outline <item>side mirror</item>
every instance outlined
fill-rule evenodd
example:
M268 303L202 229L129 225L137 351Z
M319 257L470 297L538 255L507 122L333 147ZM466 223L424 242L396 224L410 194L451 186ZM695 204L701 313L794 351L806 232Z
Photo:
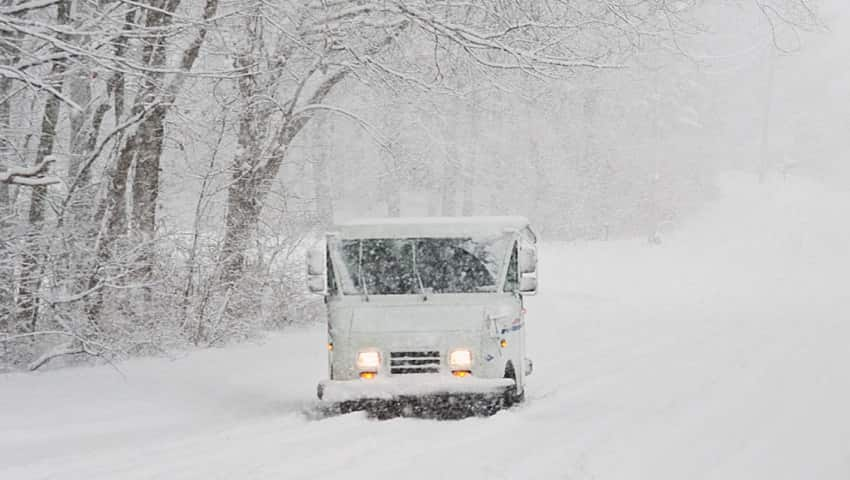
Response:
M519 252L519 269L521 274L534 274L537 270L537 251L533 248L522 248Z
M538 283L538 279L536 274L525 273L521 275L519 292L524 295L534 295L537 293Z
M325 295L327 291L326 266L325 251L323 248L316 248L307 251L307 278L308 288L311 293Z
M326 295L327 293L326 285L327 281L325 275L308 275L308 288L311 293L321 295Z
M321 248L316 248L308 251L307 256L307 271L308 275L324 276L326 268L325 250Z

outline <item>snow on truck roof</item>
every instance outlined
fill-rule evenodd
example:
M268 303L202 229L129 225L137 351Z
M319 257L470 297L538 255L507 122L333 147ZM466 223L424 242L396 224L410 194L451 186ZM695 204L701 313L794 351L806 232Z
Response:
M528 220L524 217L518 216L482 216L478 217L414 217L357 219L339 223L334 227L334 232L339 234L343 238L414 238L441 237L445 238L469 236L497 235L509 230L522 231L526 229L535 237Z

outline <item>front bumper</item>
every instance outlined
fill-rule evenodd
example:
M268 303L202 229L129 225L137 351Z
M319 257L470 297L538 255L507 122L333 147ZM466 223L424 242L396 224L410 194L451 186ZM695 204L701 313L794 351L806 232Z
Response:
M432 374L416 374L372 379L338 380L324 380L319 383L317 391L319 399L332 403L375 400L396 400L401 398L466 396L499 397L515 387L515 380L507 378L480 378L472 376L460 378L448 375Z

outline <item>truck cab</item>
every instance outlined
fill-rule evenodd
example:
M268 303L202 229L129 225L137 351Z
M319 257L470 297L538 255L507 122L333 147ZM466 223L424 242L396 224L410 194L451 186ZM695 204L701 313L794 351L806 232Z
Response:
M537 237L524 217L431 217L427 218L364 219L338 224L326 237L323 248L311 250L308 255L308 281L311 292L323 295L327 313L328 378L318 382L318 395L321 401L346 411L412 403L482 405L488 412L523 400L526 378L533 370L525 349L526 317L523 298L537 293Z

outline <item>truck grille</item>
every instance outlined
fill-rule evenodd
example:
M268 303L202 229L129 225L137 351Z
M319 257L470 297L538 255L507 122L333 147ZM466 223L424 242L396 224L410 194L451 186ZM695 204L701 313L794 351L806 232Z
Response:
M440 369L441 356L439 351L403 351L399 352L390 352L390 366L392 374L439 373Z

